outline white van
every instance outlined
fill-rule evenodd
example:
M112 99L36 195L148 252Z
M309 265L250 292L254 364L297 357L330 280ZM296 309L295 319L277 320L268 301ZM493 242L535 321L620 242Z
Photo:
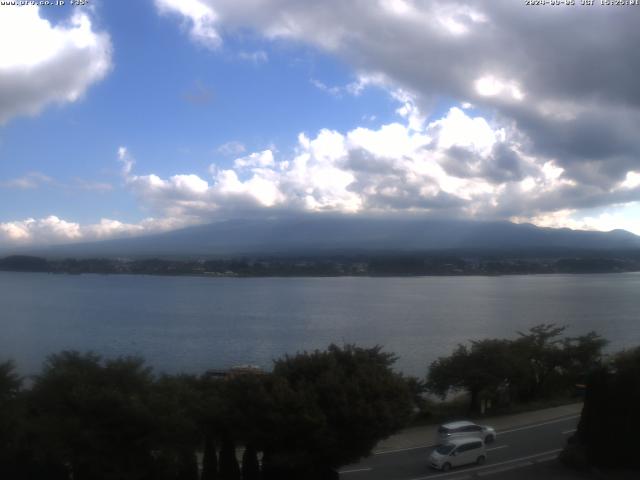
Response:
M469 421L456 421L439 426L436 436L436 444L448 443L455 438L463 438L474 437L484 441L487 444L492 443L496 438L496 432L494 428L488 426L478 425Z
M486 451L484 442L476 438L457 438L451 440L447 443L441 445L432 451L429 457L429 465L433 468L446 471L453 467L475 463L481 466L486 460Z

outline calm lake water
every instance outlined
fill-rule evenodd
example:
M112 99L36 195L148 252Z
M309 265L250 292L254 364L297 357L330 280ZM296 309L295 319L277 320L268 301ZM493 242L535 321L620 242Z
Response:
M337 278L216 278L140 276L58 275L0 272L0 359L13 358L22 374L37 373L45 356L66 349L90 350L106 356L141 355L158 371L199 373L209 368L223 368L240 364L254 364L269 368L272 360L286 353L325 347L332 342L353 342L363 347L379 344L400 356L395 368L410 374L423 376L430 361L449 353L457 343L472 339L516 336L516 332L543 322L567 325L570 336L595 330L610 340L610 351L640 344L640 274L507 276L499 277Z

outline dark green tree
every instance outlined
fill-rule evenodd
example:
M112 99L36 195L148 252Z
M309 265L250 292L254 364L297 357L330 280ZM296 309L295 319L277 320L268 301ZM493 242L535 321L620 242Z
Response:
M609 342L593 331L584 335L576 337L571 337L563 339L561 344L563 353L562 365L563 373L566 378L568 384L585 383L589 375L592 371L601 367L603 362L603 349Z
M580 337L559 338L566 328L550 324L539 324L525 333L519 332L519 337L514 340L506 339L489 339L470 342L469 346L460 344L449 356L441 357L430 365L426 384L429 391L444 398L449 392L464 391L470 395L469 410L478 413L481 398L492 399L506 404L514 400L526 402L542 397L569 393L577 382L583 382L589 372L600 365L602 358L602 350L607 342L593 331Z
M211 435L205 434L205 439L203 455L203 460L201 480L218 480L218 461L215 442Z
M186 448L180 452L178 459L179 465L178 469L177 480L199 480L197 459L195 451L190 448Z
M565 452L565 459L580 457L586 459L588 464L600 467L629 468L640 469L640 458L637 454L637 433L640 428L640 381L640 346L614 356L610 363L591 372L588 379L585 400L576 436Z
M342 347L332 345L325 351L307 352L285 357L275 362L270 393L274 400L272 434L269 445L264 446L265 456L263 463L267 470L265 478L274 478L272 471L280 472L280 478L331 478L336 476L335 470L341 466L356 461L369 454L376 443L405 426L412 412L411 393L404 378L391 369L396 358L379 347L365 349L350 345Z
M554 324L539 324L529 329L526 333L518 332L519 338L513 341L513 353L512 360L518 371L517 381L514 387L515 392L521 402L534 400L550 392L545 388L552 383L553 377L558 375L564 364L566 357L561 347L563 341L559 338L565 330L565 326L558 327Z
M156 474L159 478L175 479L189 479L197 476L197 464L195 453L203 444L204 435L201 430L199 422L199 409L202 402L202 394L198 378L192 375L163 375L152 385L149 405L150 411L156 420L153 435L153 452L160 471Z
M222 480L240 480L241 476L240 469L236 455L234 440L229 436L228 436L222 440L220 455L220 465L219 478Z
M0 363L0 478L21 478L26 473L22 451L20 443L21 431L24 427L24 410L21 406L20 396L22 381L15 371L15 365L10 361Z
M242 459L242 480L260 480L260 468L256 448L252 444L248 444L245 448Z
M510 380L514 375L510 344L507 340L489 339L479 341L472 341L470 347L459 345L450 356L441 357L430 365L426 386L429 391L444 398L449 392L464 391L469 394L469 412L479 412L481 397L496 399L499 389L508 387Z
M34 437L38 442L36 449L43 462L69 466L73 480L96 479L140 479L149 469L154 424L158 421L150 413L147 400L152 380L151 372L139 358L122 358L104 362L97 355L66 351L49 357L44 366L43 371L35 380L30 396L31 423Z

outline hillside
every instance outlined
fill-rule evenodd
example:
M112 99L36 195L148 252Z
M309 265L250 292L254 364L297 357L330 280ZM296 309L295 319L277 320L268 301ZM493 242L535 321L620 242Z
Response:
M529 224L517 224L506 222L484 222L453 220L437 220L414 217L365 217L308 215L299 217L229 220L153 235L96 242L4 251L3 254L24 253L52 257L70 256L75 257L223 257L243 255L269 255L280 256L303 255L323 255L341 253L403 253L448 250L534 253L545 252L634 250L640 248L640 237L623 230L607 232L580 231L567 229L540 228Z

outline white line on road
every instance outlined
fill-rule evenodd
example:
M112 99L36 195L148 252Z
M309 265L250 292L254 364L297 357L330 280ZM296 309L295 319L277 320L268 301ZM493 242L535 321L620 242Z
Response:
M359 472L371 471L373 469L371 468L362 468L360 469L356 469L339 471L340 474L354 473Z
M562 432L563 435L565 435L573 433L577 431L577 429L570 429L572 430L567 430Z
M486 451L492 451L509 447L509 445L500 445L502 446L498 446L491 448L486 449Z
M499 434L502 434L529 429L551 424L557 423L581 417L578 415L572 415L574 416L565 417L541 423L511 429L502 431L498 431Z
M458 475L470 472L470 471L477 472L477 471L490 469L498 466L510 464L516 464L525 462L524 465L528 463L524 461L535 459L537 457L547 456L558 453L563 449L556 449L549 451L505 461L487 465L480 467L475 467L466 471L462 472L451 472L414 478L410 480L428 480L432 478L437 478L446 477L458 474Z

